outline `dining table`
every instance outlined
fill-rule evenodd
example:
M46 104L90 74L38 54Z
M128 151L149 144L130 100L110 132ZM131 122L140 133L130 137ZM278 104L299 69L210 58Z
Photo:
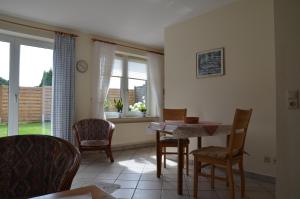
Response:
M230 134L231 126L217 122L201 121L195 124L188 124L181 121L166 121L164 122L151 122L148 127L149 131L156 134L156 149L157 171L157 177L159 178L161 175L161 164L162 162L161 157L159 154L159 148L160 136L161 132L166 134L170 134L178 140L178 154L177 177L177 193L182 196L183 190L183 176L184 154L184 139L193 137L197 137L197 145L199 150L202 146L202 137L207 136L215 136L226 135Z
M107 193L102 190L96 186L95 185L91 185L89 186L81 187L74 189L64 191L50 194L40 196L32 198L30 199L114 199L114 197Z

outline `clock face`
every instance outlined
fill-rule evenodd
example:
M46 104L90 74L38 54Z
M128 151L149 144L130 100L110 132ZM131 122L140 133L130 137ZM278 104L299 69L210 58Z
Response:
M86 61L84 60L80 60L78 61L77 62L76 67L77 71L81 72L82 73L86 72L88 68L88 65Z

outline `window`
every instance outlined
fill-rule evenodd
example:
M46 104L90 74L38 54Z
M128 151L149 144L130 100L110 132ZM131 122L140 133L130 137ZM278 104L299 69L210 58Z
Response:
M42 134L51 135L51 111L52 91L53 43L49 42L23 38L0 34L0 54L4 56L0 56L0 137L19 134Z
M117 109L114 104L119 101L123 103L122 117L141 117L146 109L148 102L147 95L148 97L148 81L147 64L146 60L138 58L121 55L117 55L114 61L110 82L108 94L104 106L105 112L107 118L120 117Z

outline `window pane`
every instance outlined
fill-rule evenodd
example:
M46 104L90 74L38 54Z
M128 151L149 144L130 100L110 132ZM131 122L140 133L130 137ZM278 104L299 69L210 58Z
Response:
M143 80L129 79L128 82L129 87L128 100L129 107L130 111L140 111L139 109L140 105L145 106L146 102L146 98L147 88L146 86L147 84L145 80Z
M120 90L120 88L121 78L117 77L111 77L110 80L109 89L116 89Z
M128 64L128 78L133 78L147 80L147 68L145 63L141 63L132 61L129 61Z
M104 108L105 112L113 112L117 111L114 106L114 99L118 100L119 98L120 100L120 92L121 78L117 77L111 77L110 82L108 94L106 100L104 104Z
M0 41L0 91L0 137L2 137L7 136L8 128L8 97L9 71L10 48L10 43Z
M21 45L20 48L20 62L19 103L19 134L42 134L51 135L51 113L52 91L52 78L53 56L53 50L33 46Z
M116 59L115 58L112 72L112 76L117 76L121 77L122 75L122 60L118 59Z
M146 89L146 80L139 80L133 79L129 79L128 82L128 88L129 90L133 90L137 87L143 87L143 85Z

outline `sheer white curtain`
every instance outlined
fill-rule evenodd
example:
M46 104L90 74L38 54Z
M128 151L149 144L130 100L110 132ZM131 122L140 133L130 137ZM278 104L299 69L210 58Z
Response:
M94 42L93 53L93 66L91 72L91 97L92 95L91 102L91 116L95 118L100 118L105 119L104 108L104 102L108 92L109 84L113 66L116 46L114 45L104 43L100 42Z
M151 99L150 102L150 114L153 116L162 116L161 111L163 107L164 97L163 97L164 77L164 58L162 55L151 53L147 53L148 65L149 76L150 84Z

